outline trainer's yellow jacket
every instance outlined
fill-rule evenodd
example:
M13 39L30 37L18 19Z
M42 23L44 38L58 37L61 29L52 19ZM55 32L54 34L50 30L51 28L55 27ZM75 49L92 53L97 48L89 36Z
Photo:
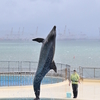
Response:
M72 85L73 84L78 84L79 79L80 79L78 74L76 72L74 75L74 72L71 76Z

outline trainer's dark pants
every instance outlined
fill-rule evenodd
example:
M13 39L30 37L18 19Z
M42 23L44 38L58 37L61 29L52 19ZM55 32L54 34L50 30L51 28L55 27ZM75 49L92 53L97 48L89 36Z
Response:
M77 98L78 90L78 84L72 84L73 94L74 98Z

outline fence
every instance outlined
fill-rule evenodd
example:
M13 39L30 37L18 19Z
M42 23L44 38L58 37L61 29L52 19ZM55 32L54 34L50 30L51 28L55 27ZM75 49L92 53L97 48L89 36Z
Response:
M84 79L82 78L93 79L100 79L100 68L96 68L86 67L81 67L80 65L79 69L79 73L81 78Z
M93 67L95 68L91 67L83 67L79 66L79 68L71 67L70 70L70 74L72 74L74 69L75 70L76 70L78 74L79 74L81 79L100 79L100 68L97 68Z
M0 61L0 86L14 86L18 85L16 86L25 85L32 85L33 83L34 74L35 74L37 67L38 63L37 62L27 61ZM49 71L46 76L43 80L42 84L48 84L60 82L66 79L69 79L70 75L70 66L65 64L57 63L56 62L57 69L57 73L56 73L52 70Z

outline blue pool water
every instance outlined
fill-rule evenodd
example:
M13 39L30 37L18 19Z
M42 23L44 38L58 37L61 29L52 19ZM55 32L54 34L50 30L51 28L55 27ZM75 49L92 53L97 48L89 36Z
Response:
M1 100L34 100L34 98L6 98L4 99L0 99ZM66 100L64 99L60 99L48 98L42 98L39 100Z
M14 76L8 75L10 76L6 75L0 75L0 86L15 86L28 85L32 85L33 83L34 76L30 75L18 75ZM48 77L44 77L44 79L43 79L41 84L48 84L57 83L63 81L63 79L59 78Z

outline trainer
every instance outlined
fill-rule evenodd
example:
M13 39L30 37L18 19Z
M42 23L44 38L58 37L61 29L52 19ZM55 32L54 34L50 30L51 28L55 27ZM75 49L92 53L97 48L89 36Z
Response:
M72 98L77 98L78 92L78 82L80 82L80 80L79 76L76 71L77 70L73 70L73 73L70 78L69 83L69 87L71 82L72 82L73 95L74 97Z

